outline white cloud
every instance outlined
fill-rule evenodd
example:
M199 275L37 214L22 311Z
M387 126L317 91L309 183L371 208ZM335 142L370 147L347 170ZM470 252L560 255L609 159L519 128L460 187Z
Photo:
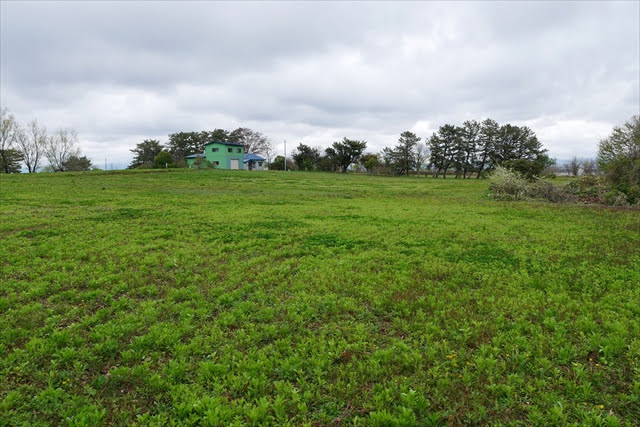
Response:
M556 147L553 153L560 159L567 159L573 156L584 157L593 157L597 149L597 144L600 139L605 137L611 133L612 125L607 122L600 122L581 120L565 120L544 124L537 124L533 123L529 125L536 129L537 136L543 141L552 141Z

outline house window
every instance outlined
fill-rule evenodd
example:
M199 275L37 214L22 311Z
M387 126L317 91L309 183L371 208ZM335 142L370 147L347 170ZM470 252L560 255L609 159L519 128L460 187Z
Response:
M263 166L263 162L258 162L258 164L261 168Z
M219 166L219 161L213 161L213 165L215 166Z
M242 149L238 148L237 151L237 153L241 153L242 151Z
M218 152L219 150L219 148L212 148L211 151L214 152Z
M231 153L232 153L233 148L232 150L232 148L228 148L228 152Z

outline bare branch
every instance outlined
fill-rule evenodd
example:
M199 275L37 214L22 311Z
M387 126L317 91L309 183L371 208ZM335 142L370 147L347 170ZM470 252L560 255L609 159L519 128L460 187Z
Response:
M37 171L40 166L40 163L46 147L47 136L45 127L40 125L36 119L35 119L28 123L26 130L19 126L17 126L16 135L16 141L18 146L22 153L24 161L29 173L33 173Z
M11 114L7 108L2 108L0 111L0 151L4 152L6 150L12 149L15 142L16 137L15 132L17 127L17 123L14 116Z
M45 154L49 162L51 167L55 172L64 171L64 164L71 156L79 156L80 152L79 148L77 146L78 139L77 132L73 129L60 129L55 135L47 139Z

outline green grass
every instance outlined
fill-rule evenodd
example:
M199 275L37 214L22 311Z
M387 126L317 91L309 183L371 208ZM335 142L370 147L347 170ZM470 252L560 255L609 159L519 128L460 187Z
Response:
M173 171L0 176L0 425L62 424L67 425L421 425L494 424L529 425L636 425L640 417L640 217L639 211L521 202L497 202L489 199L486 180L411 179L313 173L241 172L172 170Z

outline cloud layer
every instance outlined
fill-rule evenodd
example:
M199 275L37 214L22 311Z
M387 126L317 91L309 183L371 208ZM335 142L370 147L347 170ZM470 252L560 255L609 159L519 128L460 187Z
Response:
M562 159L572 155L593 156L599 138L640 110L640 2L477 3L360 3L94 2L4 2L0 4L1 34L0 101L23 122L36 117L50 128L73 127L79 131L83 150L100 165L104 158L121 166L130 161L129 149L146 137L164 140L172 132L244 126L263 132L281 147L284 138L292 146L299 142L324 147L344 136L367 140L372 152L394 144L402 130L412 130L427 138L439 125L489 117L504 122L530 125L553 155Z

